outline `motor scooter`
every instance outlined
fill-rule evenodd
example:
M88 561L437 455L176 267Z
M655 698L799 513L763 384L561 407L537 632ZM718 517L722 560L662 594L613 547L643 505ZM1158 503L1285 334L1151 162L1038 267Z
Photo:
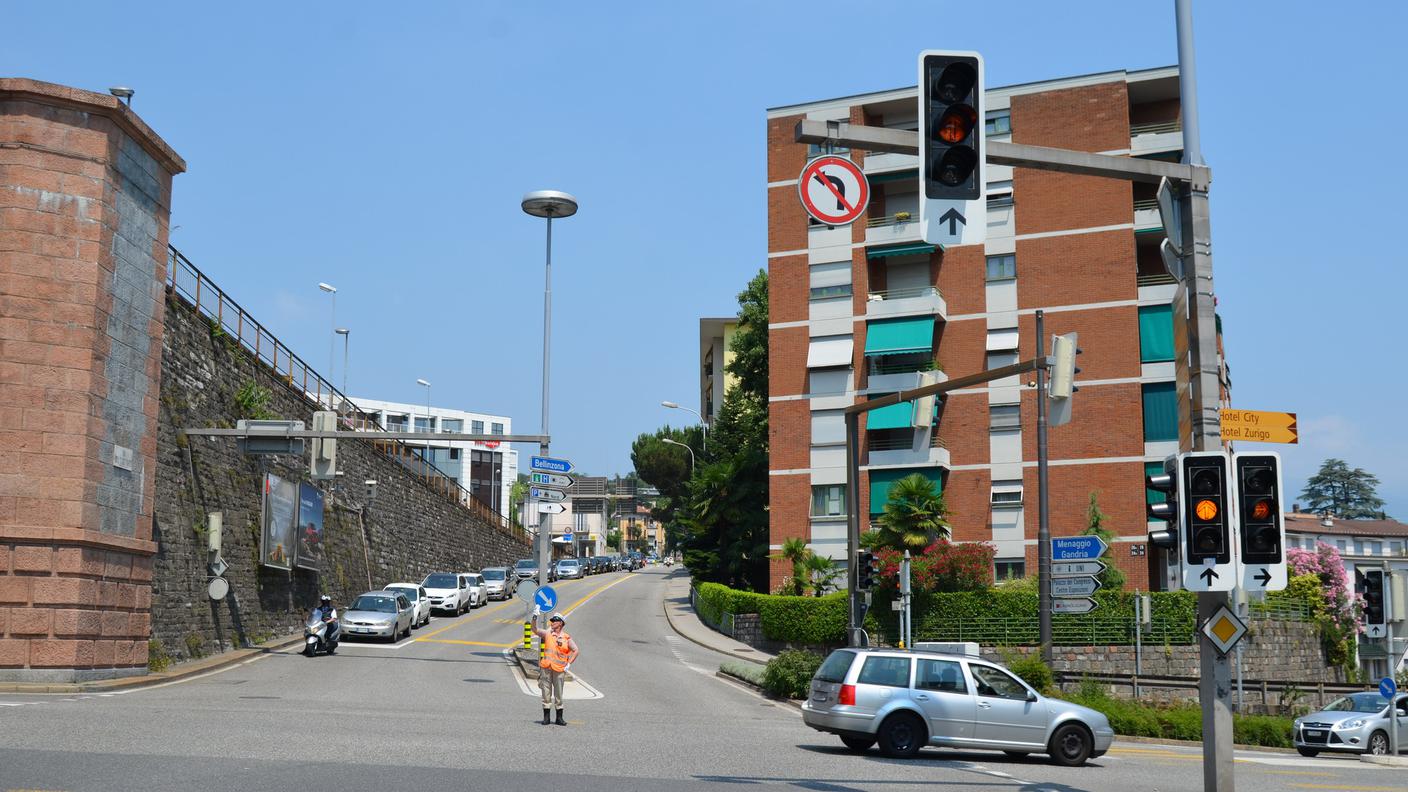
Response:
M335 609L325 618L320 612L315 610L310 616L304 628L305 644L303 654L308 657L313 657L321 650L330 655L335 653L340 637L340 623Z

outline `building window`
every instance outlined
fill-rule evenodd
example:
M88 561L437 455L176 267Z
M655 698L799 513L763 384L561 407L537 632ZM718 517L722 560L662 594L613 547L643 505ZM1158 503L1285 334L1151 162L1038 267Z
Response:
M440 421L441 433L463 433L463 419L452 419L442 418Z
M1360 539L1356 539L1354 542L1354 555L1359 556L1364 555L1364 542Z
M1025 577L1025 561L1013 559L997 559L994 563L994 577L995 581L1011 580Z
M986 282L1016 279L1015 263L1015 254L1005 254L986 257Z
M819 485L812 487L812 500L811 515L819 517L838 517L846 514L844 485Z
M1382 555L1383 546L1381 541L1371 541L1369 544L1369 555Z
M1021 428L1020 405L990 405L990 429L995 430Z
M1404 544L1400 541L1390 541L1389 544L1390 554L1395 555L1402 555Z
M1023 484L1021 480L1016 480L996 480L992 481L991 498L991 505L995 508L1021 507L1023 497Z
M1172 305L1155 305L1138 307L1141 363L1173 361L1175 359Z
M491 423L491 433L495 435L504 435L504 424L497 422Z
M415 420L415 432L433 432L433 418L416 417Z
M810 301L847 297L852 296L852 287L850 283L817 287L811 287L809 297Z
M1010 192L1005 193L989 194L986 200L986 205L989 210L994 209L1009 208L1015 205L1013 194Z
M1347 542L1343 539L1336 539L1335 542L1336 549L1342 554L1346 551L1347 547Z
M1143 384L1142 389L1144 441L1151 442L1174 441L1178 439L1178 416L1176 383L1172 382Z
M850 151L849 147L841 146L833 144L830 152L827 151L827 145L823 143L810 143L808 146L808 151L807 155L808 159L814 158L829 153L839 155L847 155Z
M388 431L406 431L408 417L403 414L387 414L385 419Z
M484 434L484 422L481 420L472 420L471 425L471 433L476 434Z
M460 448L450 448L449 451L449 458L452 460L460 460Z
M1010 111L1002 111L989 117L985 120L985 133L988 135L1007 135L1011 133L1011 124Z

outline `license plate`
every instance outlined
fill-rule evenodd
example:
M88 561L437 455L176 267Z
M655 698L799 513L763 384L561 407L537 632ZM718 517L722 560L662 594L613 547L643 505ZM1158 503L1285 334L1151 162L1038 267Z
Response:
M372 631L368 628L352 628L352 632L359 633L368 633Z
M1320 737L1324 736L1324 732L1321 730L1306 730L1305 735L1312 737Z

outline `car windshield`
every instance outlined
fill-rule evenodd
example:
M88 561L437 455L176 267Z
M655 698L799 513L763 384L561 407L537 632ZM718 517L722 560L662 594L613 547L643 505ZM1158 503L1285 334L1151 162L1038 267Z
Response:
M563 567L570 567L577 566L579 562L575 560L564 560L559 562L559 565Z
M843 650L837 650L829 656L816 673L815 679L826 682L842 683L856 656L854 652Z
M365 595L358 598L352 606L352 610L388 613L397 613L397 608L394 599L387 596L377 596Z
M483 572L484 577L488 580L503 580L505 577L505 571L498 569L488 569Z
M1333 712L1376 713L1385 707L1387 703L1385 699L1377 693L1364 692L1352 694L1338 698L1325 707L1323 711Z
M516 568L523 569L532 568L536 566L536 562L530 559L525 559L517 562Z
M415 602L418 598L418 589L407 587L388 587L387 590L402 593L411 601Z
M428 588L457 588L458 584L456 576L448 573L429 574L422 585Z

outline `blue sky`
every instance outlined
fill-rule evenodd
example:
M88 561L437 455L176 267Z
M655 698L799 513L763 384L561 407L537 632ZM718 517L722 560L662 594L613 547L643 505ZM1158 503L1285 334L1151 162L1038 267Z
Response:
M518 431L537 431L539 414L543 227L517 206L524 191L549 188L573 192L582 212L555 227L552 429L555 449L592 473L625 473L634 436L687 416L657 406L665 398L696 406L697 318L735 312L735 295L766 260L765 108L913 84L916 53L927 47L983 51L991 86L1176 63L1173 1L1008 4L678 3L463 3L371 4L20 3L7 1L0 72L96 90L123 83L136 89L133 106L190 164L174 189L173 243L314 366L326 369L330 307L317 282L338 286L338 324L352 328L351 393L414 402L424 399L417 377L431 380L436 404L510 414ZM1216 282L1238 408L1297 411L1303 442L1280 450L1293 494L1327 455L1378 474L1390 514L1408 516L1403 331L1397 306L1408 289L1408 262L1397 236L1405 160L1388 152L1408 126L1400 79L1408 14L1403 4L1213 3L1195 3L1204 153L1215 176L1212 198Z

